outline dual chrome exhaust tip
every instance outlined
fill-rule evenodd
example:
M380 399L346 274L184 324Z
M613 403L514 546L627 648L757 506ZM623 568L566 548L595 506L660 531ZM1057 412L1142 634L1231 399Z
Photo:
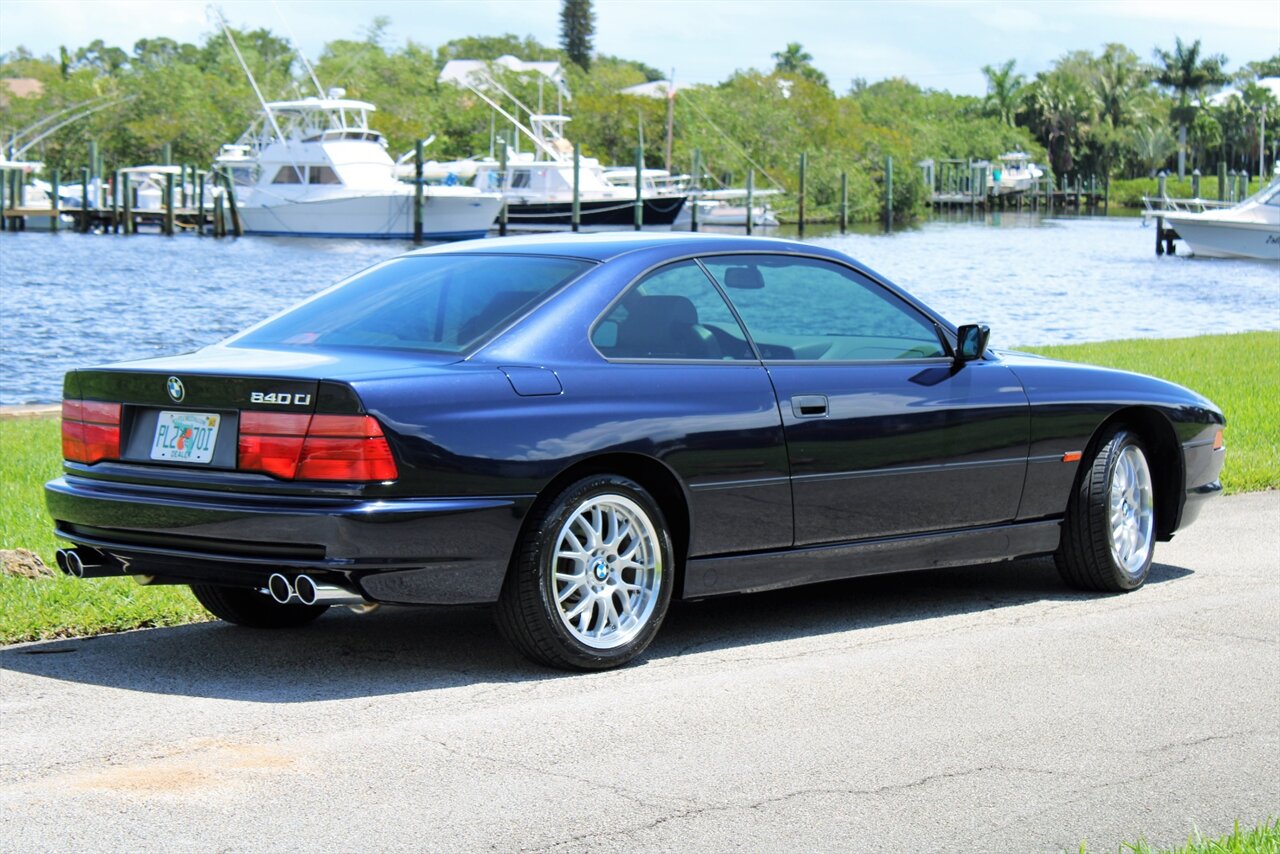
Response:
M291 578L281 573L274 573L269 577L266 591L278 604L325 605L364 605L371 604L364 597L345 588L334 585L319 583L306 574L300 574Z
M125 564L115 556L87 547L76 547L69 549L59 549L55 554L57 566L65 574L81 579L123 575L127 574Z

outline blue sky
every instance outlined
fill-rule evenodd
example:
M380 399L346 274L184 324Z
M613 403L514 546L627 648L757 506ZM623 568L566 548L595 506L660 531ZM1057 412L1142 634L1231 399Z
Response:
M1227 54L1230 68L1280 52L1280 0L1009 0L897 0L596 0L597 51L640 60L690 83L717 83L739 68L770 68L770 54L791 41L801 42L838 91L844 92L852 79L904 76L924 86L975 95L986 90L980 66L1015 58L1022 73L1033 74L1070 49L1095 50L1108 41L1122 41L1148 60L1155 45L1171 48L1175 36L1201 40L1206 51ZM233 25L264 26L283 36L291 33L313 59L328 39L361 38L375 15L389 16L388 45L411 40L433 46L459 36L510 33L533 36L548 45L558 42L559 0L224 0L219 5ZM37 53L55 53L60 44L76 47L98 38L128 49L138 38L161 36L195 42L212 29L203 0L0 0L0 52L23 45Z

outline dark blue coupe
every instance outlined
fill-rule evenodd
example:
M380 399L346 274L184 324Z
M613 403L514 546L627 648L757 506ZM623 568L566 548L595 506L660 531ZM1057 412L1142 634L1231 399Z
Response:
M1210 401L1181 387L1148 377L988 349L986 327L952 325L877 274L836 252L790 241L696 235L600 235L476 241L413 252L378 265L222 343L190 354L72 371L65 378L63 412L64 475L46 486L58 536L76 545L58 554L63 570L79 577L130 575L147 584L188 584L207 609L224 620L253 627L298 627L335 605L493 603L502 632L522 653L547 665L581 669L616 667L642 652L657 632L672 597L696 598L879 573L1053 555L1067 584L1097 591L1132 591L1147 579L1154 546L1194 519L1202 500L1220 492L1224 417Z

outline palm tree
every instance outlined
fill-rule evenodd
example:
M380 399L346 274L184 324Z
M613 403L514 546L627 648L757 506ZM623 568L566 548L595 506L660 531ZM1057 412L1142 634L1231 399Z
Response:
M1185 161L1187 126L1194 118L1197 109L1191 103L1191 96L1202 96L1210 88L1217 88L1229 81L1229 76L1222 70L1227 60L1222 54L1210 55L1201 58L1201 45L1198 39L1188 47L1177 37L1173 53L1156 48L1155 57L1163 67L1156 69L1155 82L1172 90L1178 98L1178 105L1171 116L1179 124L1178 145L1178 172L1180 180L1185 177Z
M982 67L982 71L986 77L988 90L984 102L988 110L1008 126L1012 126L1019 106L1024 80L1022 75L1012 73L1016 60L1010 59L997 68L987 65Z
M828 86L828 80L825 74L811 64L814 57L803 49L802 45L797 42L790 42L783 51L773 53L772 57L775 61L775 73L801 77L823 86Z

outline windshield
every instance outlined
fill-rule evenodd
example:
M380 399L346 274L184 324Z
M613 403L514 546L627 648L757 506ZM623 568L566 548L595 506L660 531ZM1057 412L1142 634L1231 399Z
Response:
M423 255L398 258L365 271L227 342L233 346L350 347L420 350L459 354L495 333L539 301L592 266L591 262L568 258L502 255Z

